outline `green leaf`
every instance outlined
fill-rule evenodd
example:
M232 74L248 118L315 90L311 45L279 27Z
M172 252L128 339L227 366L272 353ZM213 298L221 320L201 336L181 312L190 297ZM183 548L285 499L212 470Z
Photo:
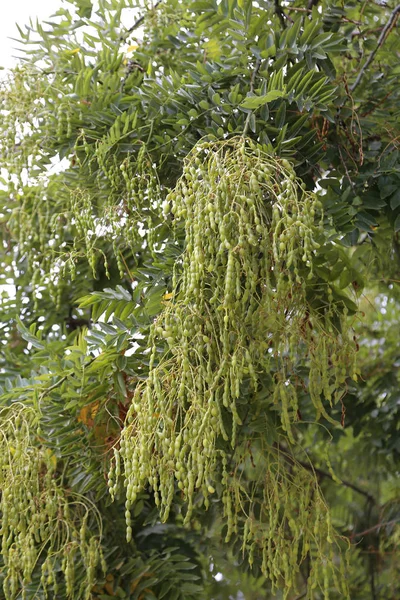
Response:
M277 112L275 117L275 121L276 127L280 128L284 126L286 115L286 102L282 101L280 106Z
M286 41L287 46L291 47L294 44L299 33L302 22L302 18L300 17L299 16L288 30Z
M346 269L342 271L342 272L339 279L339 288L342 289L346 288L349 285L353 279L353 275L351 271Z
M390 205L392 210L396 210L400 205L400 184L397 190L390 199Z
M263 105L285 96L285 92L280 90L272 90L266 94L262 96L254 96L246 98L240 105L241 108L250 109L256 109Z
M381 189L380 190L380 195L381 199L384 199L388 197L399 189L399 184L395 183L389 183L379 188Z
M272 56L275 56L276 52L276 48L275 43L268 48L267 49L262 51L261 53L261 57L265 59L266 59Z

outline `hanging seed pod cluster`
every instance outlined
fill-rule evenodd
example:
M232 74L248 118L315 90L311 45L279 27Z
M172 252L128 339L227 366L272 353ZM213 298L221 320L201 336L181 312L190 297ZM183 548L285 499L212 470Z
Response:
M147 242L153 251L155 226L154 220L161 202L160 184L144 144L137 151L122 160L118 150L118 141L135 127L137 113L119 115L100 140L87 139L84 132L87 124L77 99L73 98L62 79L57 81L64 94L62 98L57 97L56 110L53 102L49 102L49 81L39 72L22 68L15 71L0 89L0 106L2 110L0 156L0 166L8 172L7 227L6 236L15 243L16 251L28 259L28 269L32 276L33 297L40 287L47 289L53 301L59 306L65 278L75 279L85 261L96 278L100 262L108 275L108 266L105 248L112 246L121 277L127 276L122 253L132 251L135 255ZM58 153L70 159L69 171L50 175L50 158Z
M37 428L37 418L34 409L16 403L10 408L2 408L0 412L0 479L1 499L0 503L1 519L0 539L1 543L3 591L5 600L12 600L18 597L27 598L26 588L38 572L41 590L45 597L56 597L60 594L69 598L89 598L95 581L95 571L100 565L105 567L100 543L101 531L100 515L94 506L84 497L66 491L60 484L55 456L48 450L37 445L34 433ZM85 575L80 584L77 580L80 569Z
M183 175L163 206L166 215L171 211L177 221L183 220L186 234L185 249L177 270L173 300L154 323L151 334L150 371L146 382L136 388L109 477L110 494L116 494L119 475L122 471L126 490L127 539L131 536L130 507L145 485L151 486L163 520L167 519L177 485L186 504L185 522L189 522L196 501L209 505L210 496L222 498L228 533L239 529L238 519L248 521L244 509L246 493L241 483L244 451L242 446L250 438L241 436L241 428L252 408L262 374L268 372L273 378L269 402L281 415L282 429L289 441L293 441L292 424L298 413L298 385L307 386L317 416L328 416L327 407L337 397L347 375L354 375L355 345L346 328L346 316L328 298L322 310L313 310L308 298L314 282L313 259L324 239L320 201L299 183L288 162L268 156L252 142L238 138L220 143L200 143L186 159ZM329 537L326 529L311 534L315 510L326 512L318 497L290 508L287 521L299 527L298 537L307 546L317 534L321 548ZM260 485L265 497L264 516L276 501L282 507L286 496L307 493L307 485L290 493L291 483L280 479L279 469ZM243 543L246 548L254 543L265 549L281 533L282 523L278 521L267 528L259 511L258 525L253 523L254 536L248 527ZM290 588L289 562L293 570L297 554L275 551L273 565L263 561L263 572L275 582L282 578ZM300 382L295 376L294 368L301 361L307 373ZM159 347L165 344L165 355L158 361ZM268 533L264 536L254 531L259 527Z
M322 496L315 475L298 464L292 455L285 452L280 448L267 448L255 443L251 456L242 448L234 455L233 470L223 458L222 477L223 490L222 495L223 511L227 522L225 542L233 541L252 566L256 562L260 565L261 571L271 582L273 595L279 587L284 587L284 598L299 594L297 577L300 564L309 558L309 570L307 582L307 598L320 598L321 591L324 598L329 598L329 588L333 585L342 598L349 598L345 574L347 569L345 551L349 546L335 538L329 511ZM251 476L244 486L243 475L244 466Z
M121 277L126 274L122 262L118 261L120 253L115 240L120 240L121 245L137 250L146 242L153 251L154 219L158 213L161 203L161 188L145 144L141 145L136 155L130 155L120 163L120 157L110 151L111 141L107 137L96 145L94 151L87 150L90 168L97 163L100 168L97 172L97 177L99 188L103 185L101 178L105 176L110 186L110 192L105 199L100 222L108 231L108 238L113 241L114 252L117 259ZM125 125L133 126L132 117L124 113L125 119Z

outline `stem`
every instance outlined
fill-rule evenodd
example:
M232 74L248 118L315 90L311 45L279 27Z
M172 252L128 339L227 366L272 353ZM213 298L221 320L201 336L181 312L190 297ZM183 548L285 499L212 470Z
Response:
M376 524L376 525L363 531L358 533L355 533L350 537L353 538L361 537L370 533L382 527L395 524L399 522L400 522L399 518L385 522Z
M70 374L64 376L52 385L42 392L39 398L40 401L52 391L63 384L68 378Z
M370 571L370 579L371 599L373 600L377 600L375 578L375 557L372 553L369 557Z
M125 38L142 24L144 20L146 15L142 15L144 16L139 17L133 24L126 32L122 38L123 39L127 39ZM163 0L158 0L154 5L151 10L155 10L162 1Z
M382 31L377 44L376 48L373 50L361 69L355 81L349 89L353 92L361 81L366 71L373 61L378 51L382 46L386 38L392 29L395 25L400 11L400 3L392 12L390 16L388 21Z
M354 193L355 191L355 187L353 182L350 176L347 166L346 162L344 160L343 155L339 144L338 148L341 161L342 164L346 173L347 178L351 187L353 191Z
M275 12L279 19L283 28L285 28L286 27L285 18L287 19L288 18L285 14L281 6L280 5L279 0L274 0Z
M66 375L62 377L57 381L42 392L39 397L39 402L50 393L55 389L63 384L73 373L71 372ZM97 357L93 357L87 364L83 365L84 367L85 368L89 366L93 363L96 358Z
M304 461L292 459L285 449L282 445L278 444L278 449L283 450L283 455L286 461L292 464L296 462L296 463L302 466L306 469L313 472L321 477L334 481L333 477L327 472L319 468L315 467L310 463ZM351 482L346 480L340 479L341 483L345 486L362 495L367 498L370 503L375 505L378 503L373 496L368 492L360 488Z
M341 479L341 483L345 486L362 495L366 497L371 504L376 504L375 498L368 492L360 488L351 482ZM309 470L311 470L321 477L325 477L333 481L333 477L327 472L322 470L302 461L298 461L300 465Z

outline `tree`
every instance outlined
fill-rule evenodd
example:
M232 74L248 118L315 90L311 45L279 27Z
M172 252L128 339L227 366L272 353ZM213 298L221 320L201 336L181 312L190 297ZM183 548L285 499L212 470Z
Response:
M398 596L396 549L399 538L398 348L397 344L400 207L397 109L399 104L397 20L400 10L393 2L232 0L167 0L151 4L125 0L71 0L48 21L20 29L23 52L20 64L1 85L2 134L2 282L16 287L12 294L3 290L1 387L1 575L4 598L289 598L394 598Z

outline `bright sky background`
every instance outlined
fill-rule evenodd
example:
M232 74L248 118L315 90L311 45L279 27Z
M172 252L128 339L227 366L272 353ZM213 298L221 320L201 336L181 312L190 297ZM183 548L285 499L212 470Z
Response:
M41 20L45 20L63 5L62 0L3 0L0 22L0 66L8 68L12 67L15 63L14 55L19 53L15 50L19 45L14 41L9 39L10 37L19 38L19 34L15 24L17 22L22 27L29 22L30 17ZM66 8L69 5L65 4Z

